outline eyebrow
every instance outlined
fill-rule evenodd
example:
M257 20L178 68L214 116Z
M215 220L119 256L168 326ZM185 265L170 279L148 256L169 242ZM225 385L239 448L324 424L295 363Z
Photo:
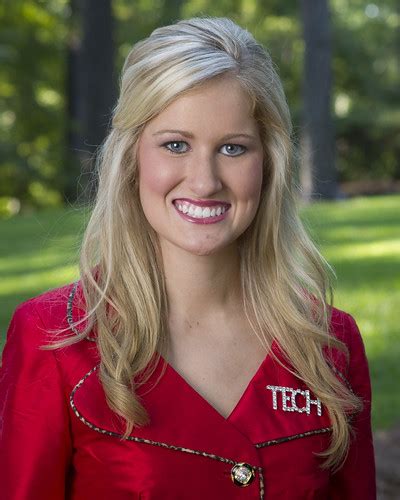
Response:
M185 137L190 138L194 138L194 134L190 132L182 130L174 129L166 129L155 132L151 135L155 136L162 135L162 134L169 133L177 133ZM255 139L254 135L238 132L240 133L233 133L225 135L222 139L223 140L229 140L229 139L241 137L251 139Z

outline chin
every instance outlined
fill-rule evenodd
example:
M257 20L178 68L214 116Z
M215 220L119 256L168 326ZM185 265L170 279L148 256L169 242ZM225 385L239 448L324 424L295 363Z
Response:
M200 256L209 256L218 253L218 250L216 249L201 249L199 250L194 250L189 252L193 254L193 255Z
M180 247L184 250L193 255L200 256L206 256L215 255L221 253L223 253L232 247L232 243L228 243L224 244L223 243L217 244L210 244L213 243L209 241L203 244L195 243L194 241L192 245L187 245Z

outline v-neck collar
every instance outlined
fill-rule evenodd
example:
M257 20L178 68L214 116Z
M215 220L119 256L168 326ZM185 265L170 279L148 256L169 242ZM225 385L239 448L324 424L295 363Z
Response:
M259 447L326 431L330 423L328 412L324 409L322 417L312 414L284 411L273 406L272 394L267 389L268 385L291 389L307 389L306 385L293 374L288 361L277 341L273 341L269 351L248 383L237 403L229 415L225 418L179 374L164 358L160 357L151 376L144 383L137 386L136 394L150 416L150 422L142 427L134 427L128 440L184 451L200 450L210 457L223 457L260 466ZM125 428L125 421L110 409L98 373L100 358L95 342L84 342L71 347L71 371L74 375L71 381L70 405L76 417L94 431L121 439ZM75 371L78 365L83 377L77 382ZM70 295L71 315L73 294ZM73 319L80 312L75 309ZM79 357L74 359L78 349Z
M280 362L285 361L278 344L275 342L251 379L235 407L227 418L222 415L167 363L160 358L153 373L136 391L138 397L150 416L150 423L142 427L135 427L127 439L162 446L203 451L210 454L256 465L261 466L257 448L262 443L273 443L324 431L330 424L328 413L324 409L322 417L318 417L315 410L312 414L293 412L285 412L280 408L274 410L271 392L266 389L268 384L285 388L306 389L305 385L289 371L280 366ZM125 428L125 423L107 404L103 387L99 379L96 364L75 386L70 397L70 404L75 414L82 422L95 431L121 438Z
M251 464L255 466L261 466L257 451L246 435L228 421L219 413L171 368L167 365L165 372L162 376L163 363L160 359L151 377L136 390L137 395L150 416L150 423L142 427L135 427L127 439L159 446L187 450L200 450L209 454ZM75 386L70 396L70 404L73 411L80 421L99 433L121 438L125 428L124 420L111 410L106 401L104 391L98 376L98 365L95 365Z
M202 405L206 406L220 418L227 422L231 420L249 391L258 378L262 375L265 366L273 356L272 353L276 353L279 347L274 339L266 355L261 362L255 372L249 380L238 400L227 417L223 415L203 396L160 354L160 362L166 364L166 371L169 371L172 377L176 379L179 384L183 384L193 395L196 399L201 400Z

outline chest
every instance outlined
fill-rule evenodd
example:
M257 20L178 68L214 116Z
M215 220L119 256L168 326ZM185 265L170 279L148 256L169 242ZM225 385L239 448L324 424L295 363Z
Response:
M262 365L269 352L269 348L265 349L255 337L250 333L246 336L241 336L240 340L225 341L214 337L208 338L199 336L178 341L174 339L171 343L167 358L170 369L175 371L182 380L182 383L187 384L225 418L229 416L237 405Z
M254 456L249 459L248 452L231 442L231 450L223 455L209 454L210 444L205 437L202 447L193 449L174 444L162 442L121 441L111 437L96 435L94 440L80 439L73 458L73 467L76 472L72 479L72 494L69 500L84 500L88 498L124 500L133 499L145 499L154 500L165 499L218 500L222 499L237 500L262 500L271 499L302 500L306 498L316 500L329 497L329 472L319 469L319 462L314 453L320 452L329 445L329 435L311 436L305 439L282 443L276 446L253 449ZM248 484L241 486L232 480L232 469L243 461L250 466L255 475Z
M164 498L179 499L252 499L277 498L297 499L308 498L326 498L329 485L329 473L320 469L320 459L314 454L325 450L329 443L329 422L325 410L320 417L313 408L310 414L283 410L282 392L276 391L277 407L273 406L273 392L266 385L299 388L299 381L280 368L268 354L261 362L232 412L226 418L198 392L169 364L163 372L161 362L147 384L141 387L138 394L150 417L149 425L134 429L127 439L122 439L123 427L120 420L107 406L97 371L90 371L75 388L71 400L72 433L74 444L72 490L71 500L79 500L95 496L100 500L113 497L119 500L131 498L152 499ZM232 470L243 463L248 464L253 475L246 487L239 487L232 479ZM220 381L216 375L213 382ZM220 371L226 373L226 367Z

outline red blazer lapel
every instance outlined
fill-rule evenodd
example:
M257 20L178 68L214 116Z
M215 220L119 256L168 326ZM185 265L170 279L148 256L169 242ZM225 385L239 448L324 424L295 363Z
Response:
M282 366L270 355L263 364L260 371L242 398L241 404L237 406L229 419L232 424L242 430L256 447L266 446L304 437L314 434L330 432L330 419L326 408L317 399L303 382L292 374L286 368ZM287 366L279 347L275 344L274 351L280 361Z
M255 448L245 435L215 410L187 384L176 373L168 364L164 375L159 379L163 364L161 359L149 380L137 391L142 403L148 412L151 420L150 424L142 428L135 428L127 439L129 440L167 447L178 448L182 451L215 456L232 460L236 462L245 462L255 466L260 466L260 460ZM70 403L77 418L94 431L120 439L124 430L123 420L110 409L106 401L105 394L99 379L96 365L80 380L71 392Z

